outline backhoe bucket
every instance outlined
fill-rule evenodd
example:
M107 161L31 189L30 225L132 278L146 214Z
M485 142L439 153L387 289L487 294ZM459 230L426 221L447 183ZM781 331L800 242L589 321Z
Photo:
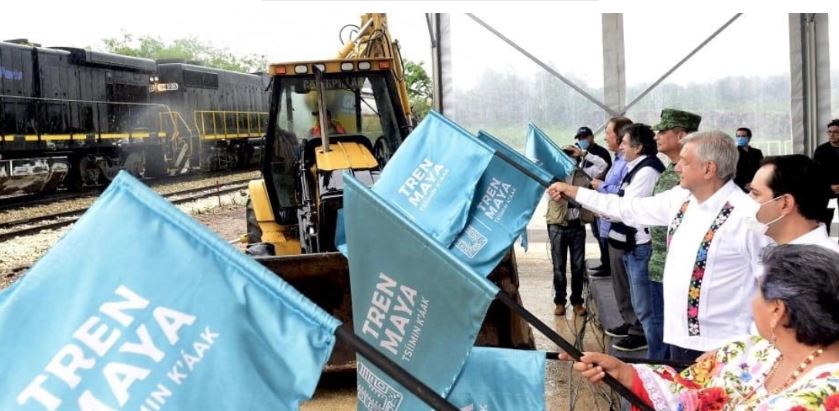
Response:
M290 256L260 257L256 260L262 264L343 323L353 325L348 261L341 253L318 253ZM535 347L532 331L526 323L497 300L491 304L475 345L510 348L531 349ZM509 253L488 277L502 290L520 303L518 273L513 253ZM355 353L340 341L336 345L326 367L327 371L355 368Z

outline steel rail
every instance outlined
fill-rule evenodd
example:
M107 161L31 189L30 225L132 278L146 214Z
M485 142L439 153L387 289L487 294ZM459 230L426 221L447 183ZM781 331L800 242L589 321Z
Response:
M100 194L104 190L105 186L98 186L76 192L68 192L53 194L45 194L39 193L0 197L0 211L10 210L18 208L34 206L56 202L94 196ZM149 187L157 187L168 184L175 184L229 176L257 171L257 169L245 170L227 171L203 173L192 173L180 175L149 178L144 180ZM242 180L233 180L237 182Z
M63 218L64 220L6 232L0 234L0 242L17 237L28 235L40 232L44 230L55 229L70 225L77 221L87 209L86 208L27 219L18 220L0 225L0 228L8 228L28 224L32 224L43 221ZM170 193L163 195L165 198L170 199L171 204L180 204L220 195L238 191L247 187L247 180L244 181L234 182L200 188L196 188ZM177 198L184 195L187 197Z

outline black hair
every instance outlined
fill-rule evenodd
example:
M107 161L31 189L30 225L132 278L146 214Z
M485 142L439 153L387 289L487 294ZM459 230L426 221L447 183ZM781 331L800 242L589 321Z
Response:
M737 132L742 131L746 133L748 138L751 139L752 135L752 131L748 128L744 127L741 127L736 130Z
M641 146L640 155L654 155L658 153L657 146L655 140L655 133L650 126L642 123L635 123L624 127L622 130L621 139L625 135L629 135L630 141L629 139L630 146L635 147Z
M772 165L774 169L767 185L772 191L772 198L786 194L790 194L795 200L800 214L810 220L823 221L831 194L829 183L822 170L815 161L804 155L798 154L794 155L774 156L765 158L760 166Z

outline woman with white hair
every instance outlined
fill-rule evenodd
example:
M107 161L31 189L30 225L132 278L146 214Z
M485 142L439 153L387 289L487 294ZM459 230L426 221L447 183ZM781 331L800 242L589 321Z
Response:
M786 411L839 410L839 254L819 246L790 244L768 248L764 257L765 274L760 280L759 289L752 301L752 311L759 335L728 344L719 350L714 357L696 363L680 373L666 366L630 365L603 353L586 353L573 367L596 384L607 372L658 410L781 410ZM567 353L559 357L568 361Z

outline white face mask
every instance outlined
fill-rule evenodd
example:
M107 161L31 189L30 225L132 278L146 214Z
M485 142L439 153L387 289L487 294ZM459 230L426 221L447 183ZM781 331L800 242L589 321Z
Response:
M782 219L786 215L782 215L776 218L769 222L765 223L760 222L757 218L757 214L762 207L764 205L777 200L784 196L782 195L758 204L756 200L757 207L754 214L746 217L745 222L748 228L753 231L761 235L765 235L768 230L769 226Z

